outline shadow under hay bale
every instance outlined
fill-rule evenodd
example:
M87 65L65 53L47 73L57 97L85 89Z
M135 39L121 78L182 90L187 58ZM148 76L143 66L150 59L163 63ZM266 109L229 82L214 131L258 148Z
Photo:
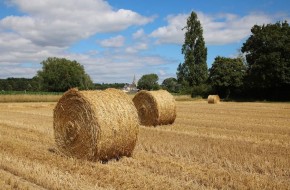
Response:
M162 125L171 124L175 121L176 117L176 105L174 97L168 92L165 90L151 91L147 91L143 90L139 92L134 96L133 101L136 107L141 125L150 126Z
M217 95L209 95L208 98L208 103L211 104L215 104L220 103L220 97Z
M59 100L54 110L54 119L53 123L55 139L56 144L59 150L66 155L89 160L108 160L114 158L118 158L122 156L131 156L137 141L137 137L139 130L139 123L136 109L131 99L124 93L115 89L108 89L104 91L79 91L75 89L70 89Z

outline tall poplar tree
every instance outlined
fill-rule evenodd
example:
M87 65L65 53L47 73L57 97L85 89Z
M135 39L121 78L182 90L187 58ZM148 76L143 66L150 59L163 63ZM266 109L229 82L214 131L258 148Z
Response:
M186 83L190 86L198 86L202 84L207 80L208 75L207 62L206 64L207 54L207 49L205 46L203 35L203 30L200 21L199 21L195 12L192 12L187 21L187 26L184 27L183 30L186 30L184 43L182 47L182 53L184 56L184 63L180 63L177 69L177 79L179 83Z

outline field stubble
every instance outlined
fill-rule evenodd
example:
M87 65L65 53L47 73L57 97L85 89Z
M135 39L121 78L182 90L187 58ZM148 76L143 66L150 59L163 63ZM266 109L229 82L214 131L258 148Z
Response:
M50 94L52 95L44 94L0 94L0 103L15 102L54 102L58 101L61 96L60 94Z
M0 188L5 189L290 189L290 104L282 103L222 103L214 105L209 104L205 101L191 101L187 102L179 101L177 105L177 118L174 125L160 126L155 128L141 127L138 142L132 158L122 158L118 161L112 160L105 164L80 160L63 156L57 153L53 138L52 113L55 103L0 103Z

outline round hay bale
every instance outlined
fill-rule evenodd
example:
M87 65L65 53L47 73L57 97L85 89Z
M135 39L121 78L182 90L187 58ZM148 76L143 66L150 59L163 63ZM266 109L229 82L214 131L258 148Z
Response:
M76 89L70 89L59 100L54 110L54 119L53 123L55 140L57 146L60 151L66 155L89 160L101 160L105 161L114 158L118 158L122 156L131 156L136 143L139 130L139 123L136 109L131 99L124 93L119 90L114 89L110 89L103 91L79 91Z
M141 125L150 126L162 125L171 124L175 121L176 115L176 106L174 97L168 92L165 90L151 91L147 91L144 90L140 91L134 96L133 101L137 109L140 123Z
M209 95L208 98L208 103L211 104L215 104L220 102L220 97L217 95Z

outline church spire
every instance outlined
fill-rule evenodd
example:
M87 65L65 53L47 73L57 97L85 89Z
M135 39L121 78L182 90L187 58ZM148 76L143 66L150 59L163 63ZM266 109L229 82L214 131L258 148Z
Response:
M136 84L136 78L134 74L132 85L133 84L137 85Z

